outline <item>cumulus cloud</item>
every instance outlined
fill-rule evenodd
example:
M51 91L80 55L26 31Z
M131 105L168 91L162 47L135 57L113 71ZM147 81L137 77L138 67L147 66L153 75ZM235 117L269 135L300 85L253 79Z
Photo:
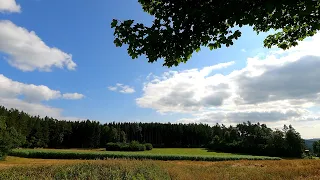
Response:
M179 72L175 71L166 72L161 77L154 76L152 80L146 83L143 88L144 93L141 98L136 99L137 104L141 107L152 108L162 113L171 112L183 112L198 111L203 109L206 107L215 107L220 106L225 102L223 101L232 95L229 85L227 83L227 78L221 74L209 75L215 70L228 67L234 64L234 62L227 62L199 69L192 69Z
M75 70L76 64L72 59L72 55L64 52L57 48L47 46L34 32L18 26L7 20L0 20L0 51L7 55L6 59L10 65L19 69L23 71L32 71L36 70L45 71L51 71L52 67L63 68L65 67L69 70Z
M318 80L320 76L320 52L317 47L320 43L320 32L313 37L302 42L297 46L286 51L273 49L267 53L248 58L247 64L244 68L235 70L228 74L224 75L213 72L216 69L228 67L234 63L206 67L199 69L166 72L160 76L150 75L144 85L142 97L136 99L137 105L146 108L152 108L161 113L190 113L194 118L184 118L179 120L179 122L203 122L211 124L220 123L224 123L231 124L245 121L260 122L266 122L272 126L280 123L299 124L297 129L301 129L299 122L309 123L312 122L320 122L320 116L311 108L319 108L320 102L320 84ZM306 137L311 134L305 134Z
M127 85L124 85L120 83L118 83L114 86L110 86L107 88L111 91L119 92L122 93L126 94L130 94L135 92L135 89L134 88Z
M80 99L84 97L84 95L77 93L69 93L61 94L61 92L57 90L53 90L46 86L42 85L27 84L15 81L8 78L1 74L0 75L0 104L8 108L15 108L24 111L33 115L39 115L43 117L46 116L52 117L60 119L74 120L76 118L70 117L64 117L61 115L62 109L52 107L42 104L43 101L47 101L57 99Z
M21 8L20 5L17 4L15 0L0 0L0 12L3 13L17 13L21 12Z
M11 98L16 98L20 96L22 96L24 100L24 101L31 102L36 102L47 101L55 99L63 98L64 99L80 99L84 97L84 95L77 93L69 93L61 94L61 92L56 90L53 90L48 87L43 85L25 84L20 82L14 81L8 78L1 74L0 75L0 97Z

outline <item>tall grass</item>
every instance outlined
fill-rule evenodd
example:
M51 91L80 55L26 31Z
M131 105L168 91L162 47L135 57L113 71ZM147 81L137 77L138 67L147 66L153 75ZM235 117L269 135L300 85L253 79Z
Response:
M238 156L232 155L234 156L206 156L200 155L202 156L192 155L176 155L146 154L120 153L114 152L110 153L106 152L84 151L61 151L45 150L23 149L17 149L10 152L11 157L12 156L31 158L54 159L88 159L86 160L93 159L107 159L111 158L112 159L116 158L135 159L140 159L163 160L180 160L203 161L216 161L239 160L280 160L280 158L274 157L252 156L246 156L242 155Z
M16 167L0 171L0 179L7 180L17 180L40 179L60 179L58 180L69 179L112 179L116 180L137 179L155 179L163 180L170 179L169 175L165 169L163 169L158 165L152 162L145 162L139 161L123 163L124 162L119 163L112 161L114 162L101 164L93 163L86 163L70 165L59 165L31 167Z
M194 180L206 180L243 179L266 180L275 179L302 180L319 180L320 174L320 160L307 160L299 159L295 160L267 161L247 161L243 160L237 161L212 162L194 161L162 161L140 160L126 160L122 159L104 160L64 160L42 159L29 159L9 156L6 161L0 161L0 180L18 180L22 179L26 180L31 179L75 179L80 180L84 179L88 180L101 179L153 179Z
M184 180L223 180L227 179L242 180L320 180L320 162L317 160L304 160L298 159L296 160L266 161L235 161L213 162L191 162L187 161L176 163L171 161L160 162L163 168L169 172L171 179Z

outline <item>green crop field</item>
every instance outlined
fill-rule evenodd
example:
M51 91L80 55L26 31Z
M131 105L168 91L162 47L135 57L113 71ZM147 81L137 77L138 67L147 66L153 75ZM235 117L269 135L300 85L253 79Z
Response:
M136 152L105 151L101 149L93 150L65 149L16 149L11 152L10 155L13 156L29 158L57 159L100 159L115 158L138 159L166 160L183 160L206 161L214 161L237 160L278 160L281 158L273 157L242 155L226 153L207 152L207 150L198 148L164 148L158 149L156 148L150 151Z

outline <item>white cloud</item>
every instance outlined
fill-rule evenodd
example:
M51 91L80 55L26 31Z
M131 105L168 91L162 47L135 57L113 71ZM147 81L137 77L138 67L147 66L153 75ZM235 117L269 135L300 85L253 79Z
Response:
M75 93L66 93L61 96L65 99L69 99L72 100L81 99L85 97L83 94Z
M246 49L241 49L242 52L247 52Z
M48 87L43 85L25 84L20 82L14 81L8 78L1 74L0 75L0 97L9 98L16 98L20 96L22 96L24 101L29 102L36 102L47 101L55 99L63 98L64 99L80 99L84 97L84 95L77 93L69 93L61 94L61 92L56 90L53 90Z
M276 127L283 123L296 125L298 130L302 130L302 123L320 123L320 115L315 112L312 108L320 108L320 85L319 81L320 73L319 69L320 65L320 52L318 49L320 42L320 32L317 35L302 42L297 46L286 51L280 50L272 50L262 56L259 54L254 57L248 58L246 67L234 71L229 74L225 75L214 73L215 68L209 67L180 71L172 71L164 73L160 77L153 75L144 85L142 97L136 99L137 104L141 107L148 108L152 108L161 113L190 113L194 118L188 118L180 119L179 122L203 122L211 124L220 123L232 124L247 121L267 123L270 127ZM307 127L311 131L302 131L304 137L309 137L313 136L312 132L320 131L320 126ZM227 66L215 65L222 68Z
M107 88L111 91L117 91L121 93L128 94L134 93L135 91L135 89L134 88L127 85L123 85L123 84L118 83L114 86L110 86Z
M175 71L166 72L160 77L154 76L152 80L145 84L143 89L144 93L141 98L136 99L137 104L141 107L152 108L162 113L171 112L182 112L199 111L206 107L216 107L221 106L226 98L230 97L232 92L227 89L230 89L228 84L226 84L228 79L221 74L209 75L215 70L228 67L234 64L234 62L228 62L212 66L209 66L199 70L195 69L187 70L179 72Z
M19 96L23 96L24 100L30 102L35 102L46 101L59 98L61 97L61 95L60 91L52 90L46 86L42 85L38 85L19 83L21 82L14 81L8 78L1 74L0 75L0 97L11 98L15 98Z
M21 12L21 8L20 5L17 4L15 0L0 0L0 12L3 13L7 13L5 12L12 13L17 13Z
M28 113L32 115L38 115L42 117L48 116L49 117L61 117L61 115L62 109L56 108L55 108L38 103L32 103L21 100L17 98L8 98L0 97L0 105L2 105L6 107L7 108L13 108L21 110Z
M39 115L43 117L46 116L52 117L60 119L74 120L76 118L70 117L65 117L61 115L62 109L52 107L45 105L40 102L47 101L57 99L80 99L84 97L84 95L77 93L69 93L63 94L59 91L50 89L49 87L42 85L27 84L15 81L8 78L1 74L0 75L0 105L4 106L8 108L15 108L24 111L33 115Z
M7 60L9 64L23 71L33 71L37 69L41 71L51 71L52 67L63 68L65 67L69 70L74 70L76 67L76 63L72 59L72 55L64 52L54 47L50 47L45 44L33 31L28 31L27 29L17 26L10 21L6 20L0 20L0 51L8 55Z

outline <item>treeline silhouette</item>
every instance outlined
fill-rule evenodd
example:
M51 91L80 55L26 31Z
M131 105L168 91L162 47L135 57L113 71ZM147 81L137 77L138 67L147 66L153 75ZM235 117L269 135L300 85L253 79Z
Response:
M126 142L137 141L143 143L150 143L155 147L202 147L210 150L237 153L242 153L260 155L265 155L287 157L301 157L304 150L304 143L299 134L293 127L284 126L284 129L275 131L263 124L253 124L249 122L240 124L234 127L221 125L210 126L206 124L182 124L160 123L152 123L116 122L101 124L100 122L87 120L85 121L63 121L48 117L42 118L38 116L32 116L24 112L14 109L10 109L0 106L0 117L5 119L6 126L14 128L21 136L25 137L22 147L29 148L97 148L106 147L107 142Z

